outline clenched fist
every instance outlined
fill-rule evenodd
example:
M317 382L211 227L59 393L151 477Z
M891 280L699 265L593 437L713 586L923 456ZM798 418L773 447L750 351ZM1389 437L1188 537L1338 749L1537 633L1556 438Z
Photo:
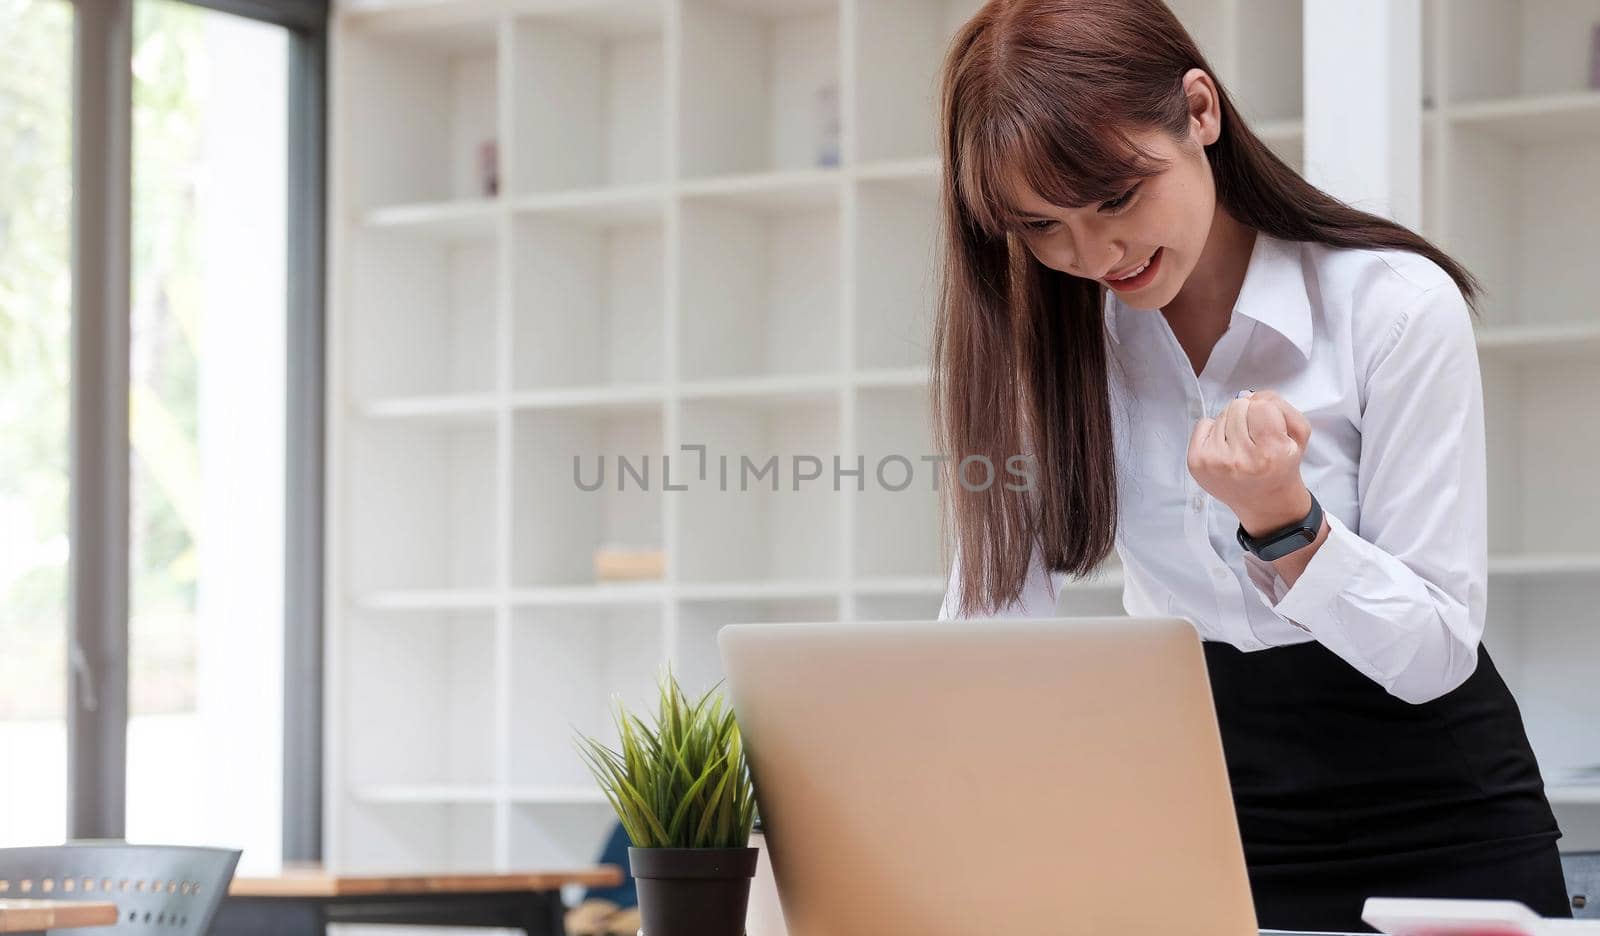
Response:
M1304 518L1311 506L1311 495L1301 477L1301 459L1312 432L1308 419L1274 391L1260 389L1235 398L1216 419L1202 418L1195 425L1188 448L1187 468L1202 488L1232 509L1249 536L1261 536Z

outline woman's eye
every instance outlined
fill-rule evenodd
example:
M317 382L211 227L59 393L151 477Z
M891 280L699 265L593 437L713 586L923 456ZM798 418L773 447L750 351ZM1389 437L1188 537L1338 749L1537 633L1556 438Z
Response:
M1137 184L1116 198L1103 203L1102 210L1115 211L1124 206L1140 187Z

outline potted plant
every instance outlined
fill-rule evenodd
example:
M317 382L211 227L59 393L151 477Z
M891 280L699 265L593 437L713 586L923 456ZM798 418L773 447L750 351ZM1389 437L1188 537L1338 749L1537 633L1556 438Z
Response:
M759 851L748 845L755 811L753 784L734 713L716 686L691 703L668 668L660 678L656 722L649 726L617 700L614 717L620 739L620 751L580 734L578 748L629 836L629 866L636 882L644 936L743 936L751 883Z

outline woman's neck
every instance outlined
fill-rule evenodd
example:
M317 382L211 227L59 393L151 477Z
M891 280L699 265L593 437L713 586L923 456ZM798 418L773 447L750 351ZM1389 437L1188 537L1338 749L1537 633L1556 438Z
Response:
M1190 360L1196 373L1202 372L1211 350L1231 322L1233 306L1239 295L1255 243L1256 231L1236 219L1219 205L1200 258L1177 296L1161 310Z

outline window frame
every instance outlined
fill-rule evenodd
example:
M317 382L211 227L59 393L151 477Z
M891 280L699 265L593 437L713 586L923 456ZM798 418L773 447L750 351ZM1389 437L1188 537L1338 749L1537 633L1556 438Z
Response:
M70 445L67 747L68 835L72 838L122 838L126 827L129 618L130 441L129 437L132 55L133 0L63 0L74 5L72 316ZM283 759L283 859L318 861L323 851L323 527L325 507L325 342L327 99L329 5L327 0L175 0L283 27L288 31L287 377Z

